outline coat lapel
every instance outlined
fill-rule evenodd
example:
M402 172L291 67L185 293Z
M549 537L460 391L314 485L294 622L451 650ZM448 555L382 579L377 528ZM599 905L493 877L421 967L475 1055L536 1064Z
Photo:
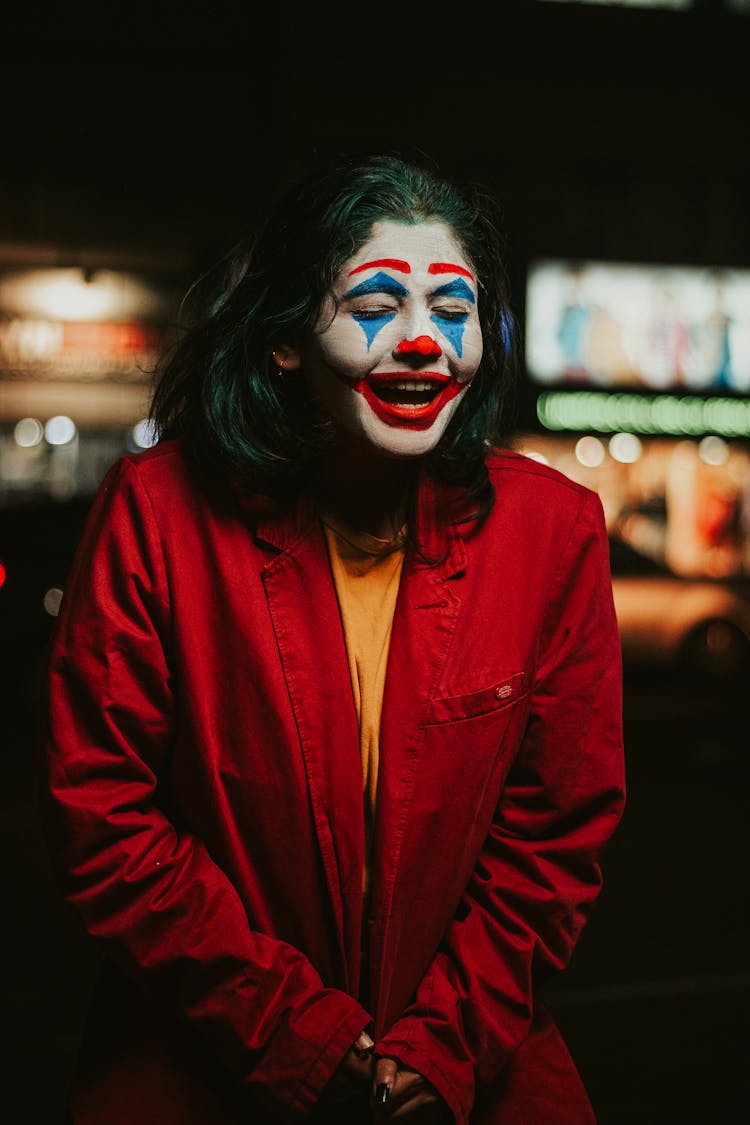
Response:
M466 556L464 541L456 527L439 521L437 492L427 477L421 483L417 525L418 540L428 560L409 559L405 565L394 618L381 721L381 749L369 931L372 993L377 1013L382 1013L398 958L389 943L391 908L401 871L400 852L414 794L422 742L424 720L434 694L452 642L461 605L460 581L455 581L465 570Z
M337 943L348 989L355 993L359 976L364 850L364 826L359 738L342 626L323 533L312 502L304 497L281 516L275 506L256 497L242 505L256 522L256 536L279 551L263 569L263 583L303 754L312 812L329 893ZM438 493L426 474L420 483L416 532L427 561L410 556L405 563L393 623L381 721L380 767L368 931L371 994L376 1011L382 1013L397 963L390 936L391 907L401 875L400 854L417 778L424 720L444 668L461 607L460 582L466 563L465 541L456 527L440 519Z
M356 986L359 966L364 838L362 779L357 723L342 628L323 532L312 506L302 501L283 518L273 517L259 523L256 535L280 550L263 569L263 582L303 756L313 818L329 893L338 947L348 989Z

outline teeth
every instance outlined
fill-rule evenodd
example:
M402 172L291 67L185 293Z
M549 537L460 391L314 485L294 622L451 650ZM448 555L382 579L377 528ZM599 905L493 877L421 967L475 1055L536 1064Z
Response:
M404 391L428 391L437 389L441 384L428 380L422 380L418 382L414 381L403 381L395 382L391 384L392 389Z

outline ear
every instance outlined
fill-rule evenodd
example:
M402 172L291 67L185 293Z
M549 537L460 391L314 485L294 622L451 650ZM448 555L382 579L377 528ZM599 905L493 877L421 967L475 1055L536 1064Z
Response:
M301 362L301 357L299 349L291 345L285 344L277 344L272 351L272 357L280 372L288 372L300 370Z

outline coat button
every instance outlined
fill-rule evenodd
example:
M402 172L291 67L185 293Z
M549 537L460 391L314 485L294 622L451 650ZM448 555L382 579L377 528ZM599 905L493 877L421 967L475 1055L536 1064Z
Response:
M498 687L495 694L498 699L504 699L512 694L512 689L511 685L506 683Z

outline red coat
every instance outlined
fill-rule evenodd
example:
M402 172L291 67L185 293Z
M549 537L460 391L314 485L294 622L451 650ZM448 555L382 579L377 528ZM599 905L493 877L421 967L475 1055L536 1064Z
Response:
M193 482L177 444L167 443L116 464L99 491L65 594L49 660L44 822L65 893L109 955L71 1104L75 1125L251 1125L306 1116L356 1035L374 1018L377 1051L397 1057L429 1078L461 1123L577 1123L593 1120L580 1080L553 1023L532 994L539 975L565 966L600 885L599 855L622 813L623 793L619 640L613 606L604 520L597 495L534 461L508 452L490 460L497 504L482 528L439 520L437 491L427 479L420 484L419 537L436 564L406 561L395 614L382 718L380 779L369 935L372 1012L359 1004L363 815L358 734L343 635L322 532L308 500L283 513L260 498L227 491L208 497Z

